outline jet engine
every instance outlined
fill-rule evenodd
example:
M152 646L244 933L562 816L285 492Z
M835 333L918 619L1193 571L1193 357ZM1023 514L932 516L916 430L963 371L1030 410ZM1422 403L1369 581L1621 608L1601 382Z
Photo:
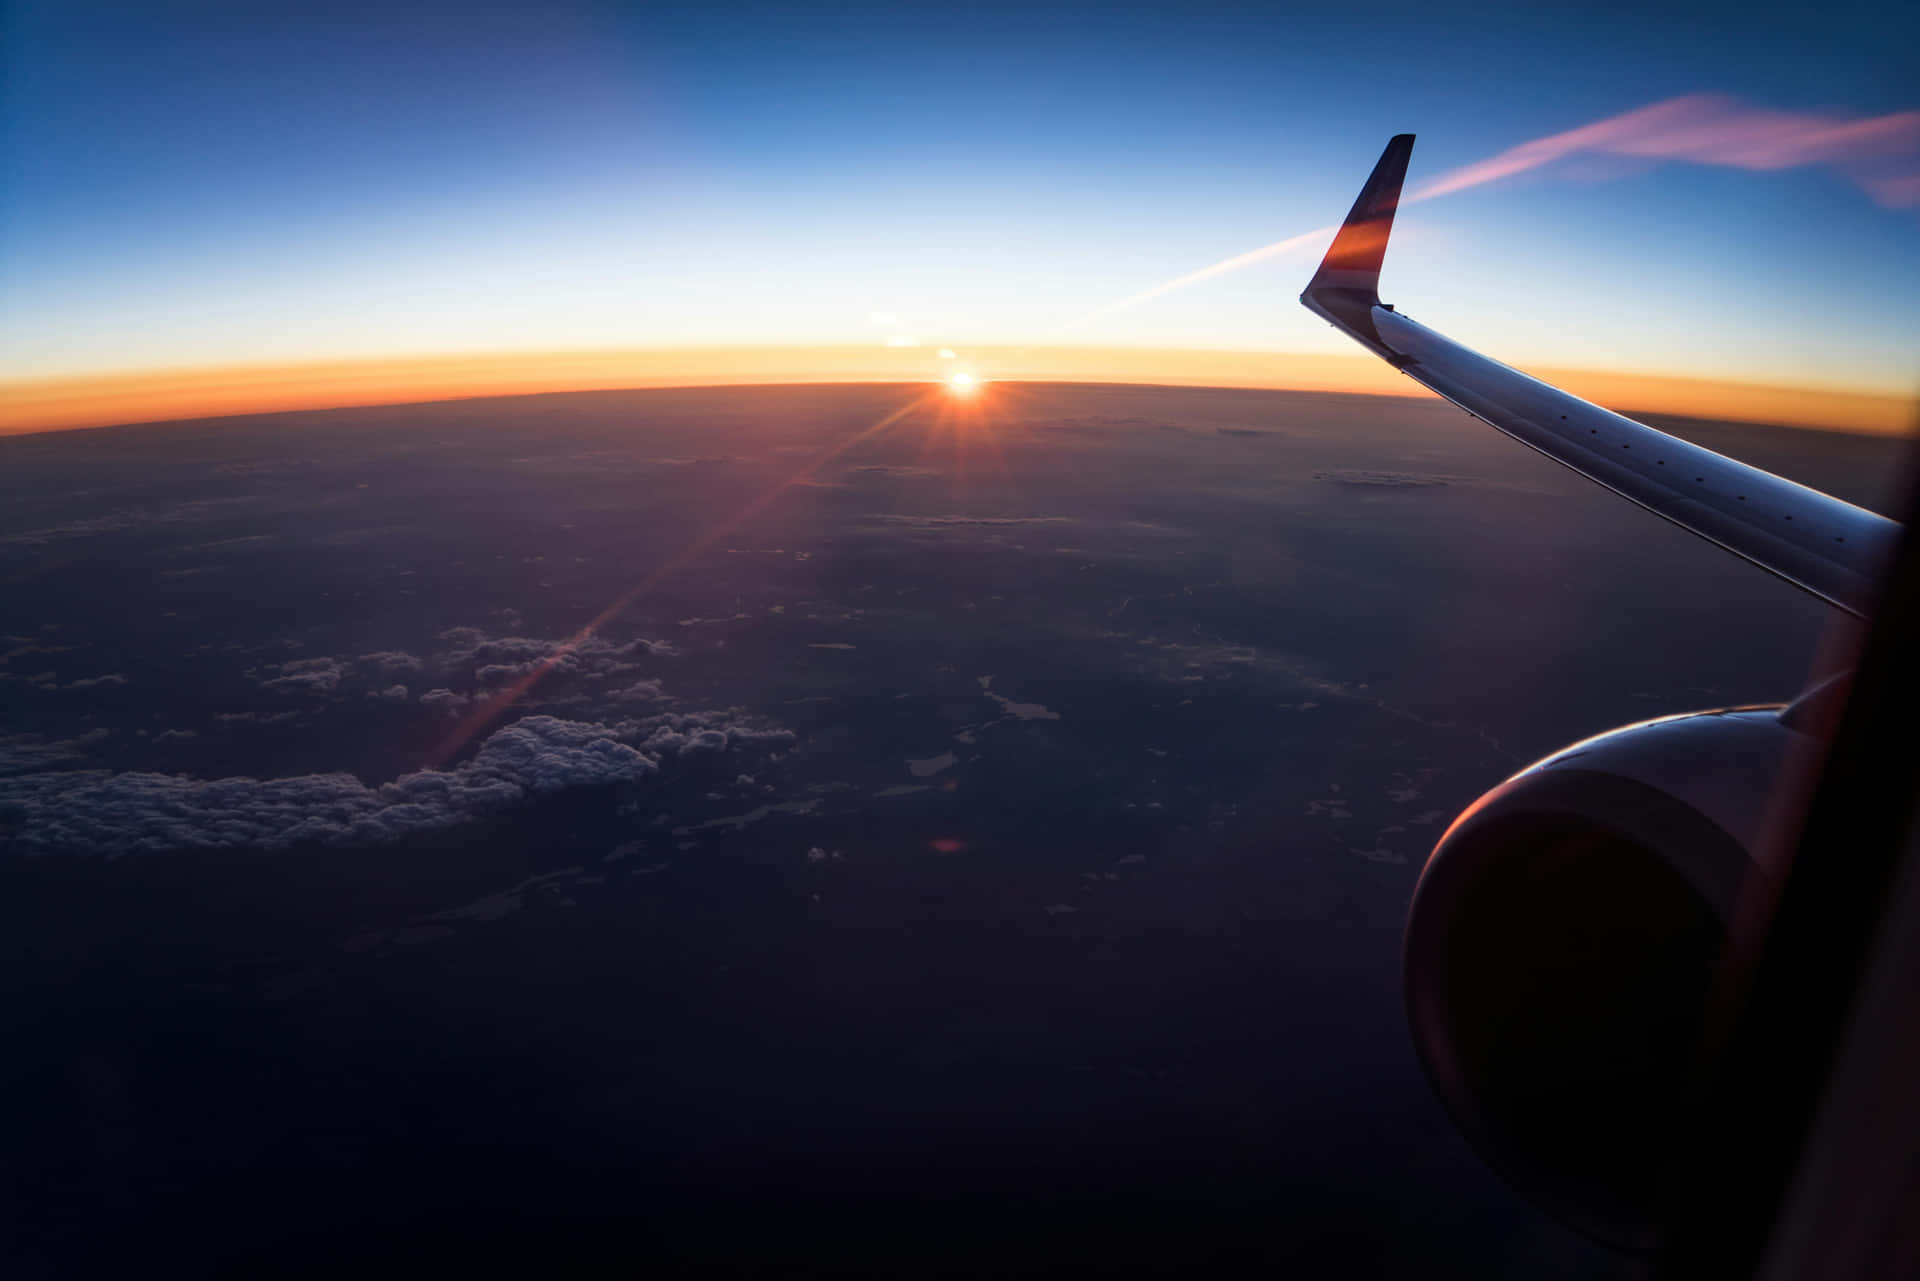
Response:
M1415 1046L1445 1107L1484 1160L1559 1217L1602 1241L1636 1250L1657 1244L1660 1179L1684 1129L1707 996L1743 881L1756 869L1759 837L1791 800L1781 772L1818 745L1814 723L1840 692L1823 686L1792 706L1745 707L1662 718L1610 732L1566 748L1509 778L1463 812L1437 844L1415 889L1404 944L1404 989Z

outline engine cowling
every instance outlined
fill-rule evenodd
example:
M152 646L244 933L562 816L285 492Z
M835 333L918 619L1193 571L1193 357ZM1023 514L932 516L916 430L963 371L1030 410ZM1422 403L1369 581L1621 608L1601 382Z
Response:
M1413 896L1404 945L1404 987L1414 1044L1441 1101L1482 1158L1561 1219L1610 1244L1638 1250L1657 1245L1659 1180L1684 1128L1708 988L1762 833L1792 791L1779 782L1813 744L1802 705L1739 708L1669 717L1623 728L1573 745L1523 770L1483 796L1452 824L1431 854Z

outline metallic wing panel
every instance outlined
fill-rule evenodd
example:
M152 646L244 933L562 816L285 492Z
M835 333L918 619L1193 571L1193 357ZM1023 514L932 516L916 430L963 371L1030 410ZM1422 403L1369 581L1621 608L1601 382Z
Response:
M1413 139L1401 134L1390 142L1316 276L1301 297L1303 304L1420 383L1491 426L1639 505L1847 611L1866 615L1880 568L1891 554L1900 526L1871 512L1697 446L1592 404L1473 351L1401 315L1378 299L1377 278Z

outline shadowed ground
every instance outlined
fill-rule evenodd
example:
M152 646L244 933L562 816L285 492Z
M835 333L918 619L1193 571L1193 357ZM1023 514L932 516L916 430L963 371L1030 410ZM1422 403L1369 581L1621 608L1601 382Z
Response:
M19 1274L67 1275L131 1260L158 1274L332 1272L379 1263L960 1274L1082 1266L1143 1273L1287 1266L1352 1276L1619 1275L1619 1266L1520 1205L1454 1138L1414 1065L1398 1006L1398 925L1421 860L1448 818L1515 767L1587 733L1672 710L1790 698L1806 678L1827 610L1436 403L1266 392L1016 384L894 415L925 388L815 387L579 394L222 420L0 440L0 953L13 1047L4 1069ZM1739 425L1661 422L1689 439L1867 504L1894 482L1897 442ZM646 585L587 640L577 629Z

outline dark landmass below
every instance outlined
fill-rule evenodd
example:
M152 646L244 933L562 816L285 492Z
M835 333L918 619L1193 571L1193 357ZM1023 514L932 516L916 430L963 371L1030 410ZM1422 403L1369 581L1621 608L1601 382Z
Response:
M1805 681L1829 611L1434 402L1251 391L1010 384L867 431L925 389L865 386L591 393L245 418L0 439L0 966L11 1046L4 1065L11 1275L311 1275L468 1267L681 1275L1291 1272L1362 1277L1631 1275L1509 1194L1452 1133L1414 1063L1398 1003L1398 930L1421 859L1451 816L1511 770L1584 734L1675 710L1790 698ZM1898 474L1899 441L1666 420L1663 429L1873 506ZM428 774L453 732L484 705L497 712ZM563 642L630 593L588 642Z

